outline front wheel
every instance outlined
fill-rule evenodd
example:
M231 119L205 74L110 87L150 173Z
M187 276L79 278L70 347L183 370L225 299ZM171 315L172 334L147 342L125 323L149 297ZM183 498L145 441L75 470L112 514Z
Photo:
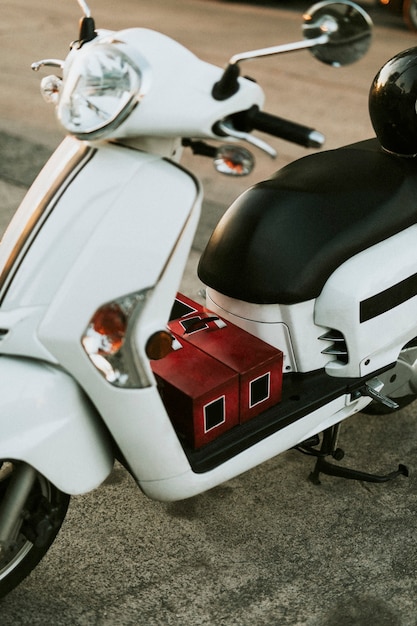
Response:
M0 545L0 598L7 594L19 584L36 566L46 553L53 542L61 526L67 512L70 496L60 491L39 473L35 473L34 480L28 496L20 510L11 536L5 545ZM15 489L17 494L17 481L13 481L14 476L23 465L0 460L0 511L6 499L13 500ZM0 529L2 523L0 517Z
M403 18L408 27L412 30L417 31L417 0L404 0L403 7Z

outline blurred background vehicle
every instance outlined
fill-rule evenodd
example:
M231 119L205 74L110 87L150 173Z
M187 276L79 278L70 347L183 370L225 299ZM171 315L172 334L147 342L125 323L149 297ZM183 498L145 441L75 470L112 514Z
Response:
M417 0L354 0L366 10L367 10L373 18L374 14L374 8L383 10L402 19L406 26L412 31L417 32ZM292 9L296 5L295 10L303 10L314 4L314 0L294 1L296 0L234 0L241 3L247 3L288 9ZM230 3L233 0L226 0ZM317 2L322 0L315 0Z
M408 27L412 30L417 31L417 0L377 0L378 4L389 9L391 11L398 14L402 14L404 20Z

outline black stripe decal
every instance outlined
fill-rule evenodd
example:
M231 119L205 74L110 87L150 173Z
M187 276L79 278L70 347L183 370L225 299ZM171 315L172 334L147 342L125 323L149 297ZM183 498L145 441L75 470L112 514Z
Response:
M417 273L381 292L365 300L360 303L360 322L362 323L367 321L390 310L395 307L405 302L409 299L417 295Z

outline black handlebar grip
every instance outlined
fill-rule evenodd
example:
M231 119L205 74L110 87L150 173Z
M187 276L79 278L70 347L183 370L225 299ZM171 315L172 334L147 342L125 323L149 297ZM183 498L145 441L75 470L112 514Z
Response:
M311 148L319 148L323 146L325 139L324 135L315 129L284 119L277 116L262 112L254 108L248 114L247 120L252 128L300 145Z

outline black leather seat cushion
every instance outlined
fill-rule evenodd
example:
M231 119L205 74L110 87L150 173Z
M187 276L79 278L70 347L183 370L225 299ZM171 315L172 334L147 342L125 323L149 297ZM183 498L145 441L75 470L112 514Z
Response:
M250 302L264 304L273 303L292 304L316 298L320 293L326 281L335 269L352 256L417 222L417 159L398 158L382 151L376 138L342 148L307 156L281 169L273 178L255 185L237 199L219 222L200 260L199 276L205 284L228 296ZM367 280L365 272L357 281Z

